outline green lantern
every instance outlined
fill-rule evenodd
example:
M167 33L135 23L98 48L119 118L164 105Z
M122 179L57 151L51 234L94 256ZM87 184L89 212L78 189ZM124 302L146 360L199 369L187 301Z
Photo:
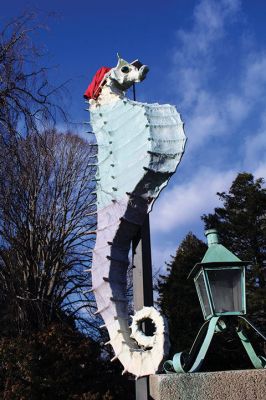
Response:
M216 229L211 229L205 232L208 244L208 248L201 262L196 264L189 275L189 277L193 277L205 321L200 330L189 352L176 353L172 360L167 360L164 364L164 368L167 373L175 372L179 373L199 371L213 337L214 333L222 333L230 326L234 329L255 368L266 368L266 357L258 356L249 340L247 334L239 322L243 320L266 342L266 337L245 317L246 311L245 276L245 268L252 263L246 261L242 261L220 243Z
M237 315L242 315L246 314L245 274L245 268L251 262L242 261L222 245L219 242L217 231L212 229L205 232L208 244L208 249L201 262L195 265L189 276L194 277L194 281L204 317L207 320L214 316Z

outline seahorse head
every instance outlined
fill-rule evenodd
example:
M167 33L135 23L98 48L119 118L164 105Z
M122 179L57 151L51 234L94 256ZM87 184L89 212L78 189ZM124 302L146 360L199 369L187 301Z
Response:
M121 58L118 54L118 62L116 67L112 68L109 74L109 78L112 80L116 87L120 90L125 91L129 88L135 83L140 82L144 80L149 70L148 66L142 64L138 59L130 63Z

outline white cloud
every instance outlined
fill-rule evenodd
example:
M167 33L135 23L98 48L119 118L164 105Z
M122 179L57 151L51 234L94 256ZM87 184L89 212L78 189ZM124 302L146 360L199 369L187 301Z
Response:
M169 255L176 251L176 243L172 243L173 237L185 235L189 230L200 234L202 227L200 216L205 213L212 212L220 203L216 192L227 191L238 173L243 171L252 172L256 178L266 176L266 111L265 107L266 87L266 49L258 49L255 41L247 33L247 21L242 13L240 1L228 0L201 0L195 8L191 28L177 31L177 44L174 50L171 77L178 105L185 120L186 131L189 141L184 158L189 158L188 162L181 164L187 180L183 183L174 185L163 192L157 202L151 215L151 226L155 241L160 244L152 247L156 265L163 265L162 261L169 260ZM248 36L248 40L242 40Z
M266 161L262 162L260 162L256 169L255 169L253 173L255 177L255 178L259 179L257 178L264 178L265 180L266 174Z
M266 177L266 109L261 117L260 126L256 131L251 131L249 135L246 136L243 146L243 164L246 170L253 171L253 174L257 177Z
M228 189L236 175L236 171L231 170L227 171L214 171L210 169L203 169L198 172L192 180L183 184L174 186L174 187L162 193L161 197L153 211L151 219L153 232L169 232L177 228L180 228L191 223L199 221L200 216L205 213L212 212L214 207L219 203L216 193L219 191L224 191Z
M254 139L253 143L249 143L246 150L263 154L257 162L248 163L248 161L240 164L249 168L222 170L213 170L209 168L202 168L188 181L182 184L177 184L162 193L161 196L157 202L151 215L151 224L153 235L158 238L160 236L162 240L167 233L172 233L176 230L193 230L199 224L201 215L213 212L215 207L219 206L220 202L216 192L228 191L233 181L239 172L245 171L250 171L254 174L255 178L266 177L266 146L265 135L256 135ZM163 240L164 244L155 249L156 258L160 260L168 260L169 254L173 254L174 246L168 242L167 246ZM253 154L251 158L253 161Z
M189 153L189 162L182 165L186 174L186 182L173 186L162 193L155 206L151 216L151 226L155 241L160 246L154 245L153 251L156 265L163 265L162 261L169 260L169 255L176 251L176 244L168 241L175 236L192 231L201 232L200 216L205 213L212 212L220 203L216 192L227 191L238 173L243 171L252 172L256 178L266 176L266 111L265 107L266 87L266 49L258 49L255 40L248 34L247 21L242 13L240 0L201 0L196 7L190 29L182 29L177 32L177 44L174 50L171 77L178 105L185 120L186 130L189 140L186 152ZM201 165L200 169L194 166Z
M226 34L225 26L228 20L229 20L239 12L241 3L237 0L228 0L230 1L220 0L219 2L212 0L201 0L195 8L193 18L193 26L191 30L187 31L180 29L178 32L178 38L181 43L181 47L175 55L175 63L186 64L188 60L194 64L197 68L198 62L198 57L202 57L203 54L209 58L209 53L212 46Z
M240 94L233 93L229 93L225 99L224 103L225 109L226 114L227 112L227 117L232 123L241 121L245 119L248 113L250 107L248 103L246 98L239 95Z
M247 67L242 80L242 87L243 95L249 99L256 100L260 100L260 96L264 93L265 95L266 81L266 52L259 52L257 53L250 53L246 55L246 59Z
M178 44L174 55L172 77L181 96L181 102L180 107L188 117L187 124L187 129L191 134L191 149L198 146L203 143L206 138L220 133L226 131L228 124L228 117L226 109L227 102L231 110L233 99L227 101L221 96L211 90L209 81L213 73L213 54L217 45L225 35L225 26L228 19L239 12L239 1L223 1L217 2L210 0L202 0L195 9L193 20L193 28L189 31L179 30L177 36ZM234 104L238 104L235 98Z
M179 30L177 34L177 44L173 58L173 66L171 75L179 98L179 104L182 114L186 114L186 128L190 141L190 151L198 150L200 146L206 146L207 140L213 137L235 136L240 130L241 124L243 125L251 115L258 111L258 105L266 95L266 52L256 51L255 46L240 40L233 44L227 37L230 26L241 18L241 3L237 0L201 0L195 9L193 17L193 25L190 30ZM217 58L217 50L228 45L232 47L231 52L232 58L228 57L226 52L219 53ZM232 75L227 76L230 64L234 65Z
M190 31L186 31L181 29L177 32L177 39L178 43L173 58L174 66L172 74L179 86L182 97L182 105L192 105L193 101L197 103L198 99L199 91L204 91L204 84L208 83L209 78L209 74L212 70L213 52L218 43L225 35L225 26L228 20L239 12L240 4L238 0L223 1L201 0L195 9L193 19L193 25Z
M245 164L251 168L257 168L258 164L266 161L266 129L265 129L254 135L251 135L246 138L245 143Z

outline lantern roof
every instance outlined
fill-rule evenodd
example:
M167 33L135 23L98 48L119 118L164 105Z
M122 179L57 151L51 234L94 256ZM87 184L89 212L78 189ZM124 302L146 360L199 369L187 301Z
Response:
M208 248L201 262L196 264L190 273L188 278L195 275L201 267L207 266L210 267L229 266L235 266L248 265L251 263L248 261L242 261L234 254L226 248L226 247L219 243L219 237L216 229L210 229L204 232L207 238Z
M219 239L218 234L216 229L210 229L206 231L205 230L205 235L207 238L208 248L201 262L201 263L218 262L236 262L241 261L240 259L225 247L221 244L219 243Z

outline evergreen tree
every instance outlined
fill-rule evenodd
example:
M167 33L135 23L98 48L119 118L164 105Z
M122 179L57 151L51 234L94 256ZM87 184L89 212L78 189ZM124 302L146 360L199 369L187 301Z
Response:
M217 193L224 206L215 208L214 213L202 216L206 229L215 228L218 230L221 241L225 246L243 260L251 261L252 265L247 271L247 306L248 316L253 319L256 325L262 329L266 330L266 282L265 278L266 246L266 190L263 186L264 182L262 178L255 180L253 175L249 173L240 173L233 182L228 192Z
M159 297L159 303L162 310L169 322L169 330L171 342L171 353L183 350L191 346L199 329L203 322L203 318L199 302L194 285L193 279L187 279L189 273L195 264L201 261L207 248L206 244L204 243L191 233L189 233L182 242L178 248L176 255L168 266L167 270L170 274L167 276L161 276L158 283Z

